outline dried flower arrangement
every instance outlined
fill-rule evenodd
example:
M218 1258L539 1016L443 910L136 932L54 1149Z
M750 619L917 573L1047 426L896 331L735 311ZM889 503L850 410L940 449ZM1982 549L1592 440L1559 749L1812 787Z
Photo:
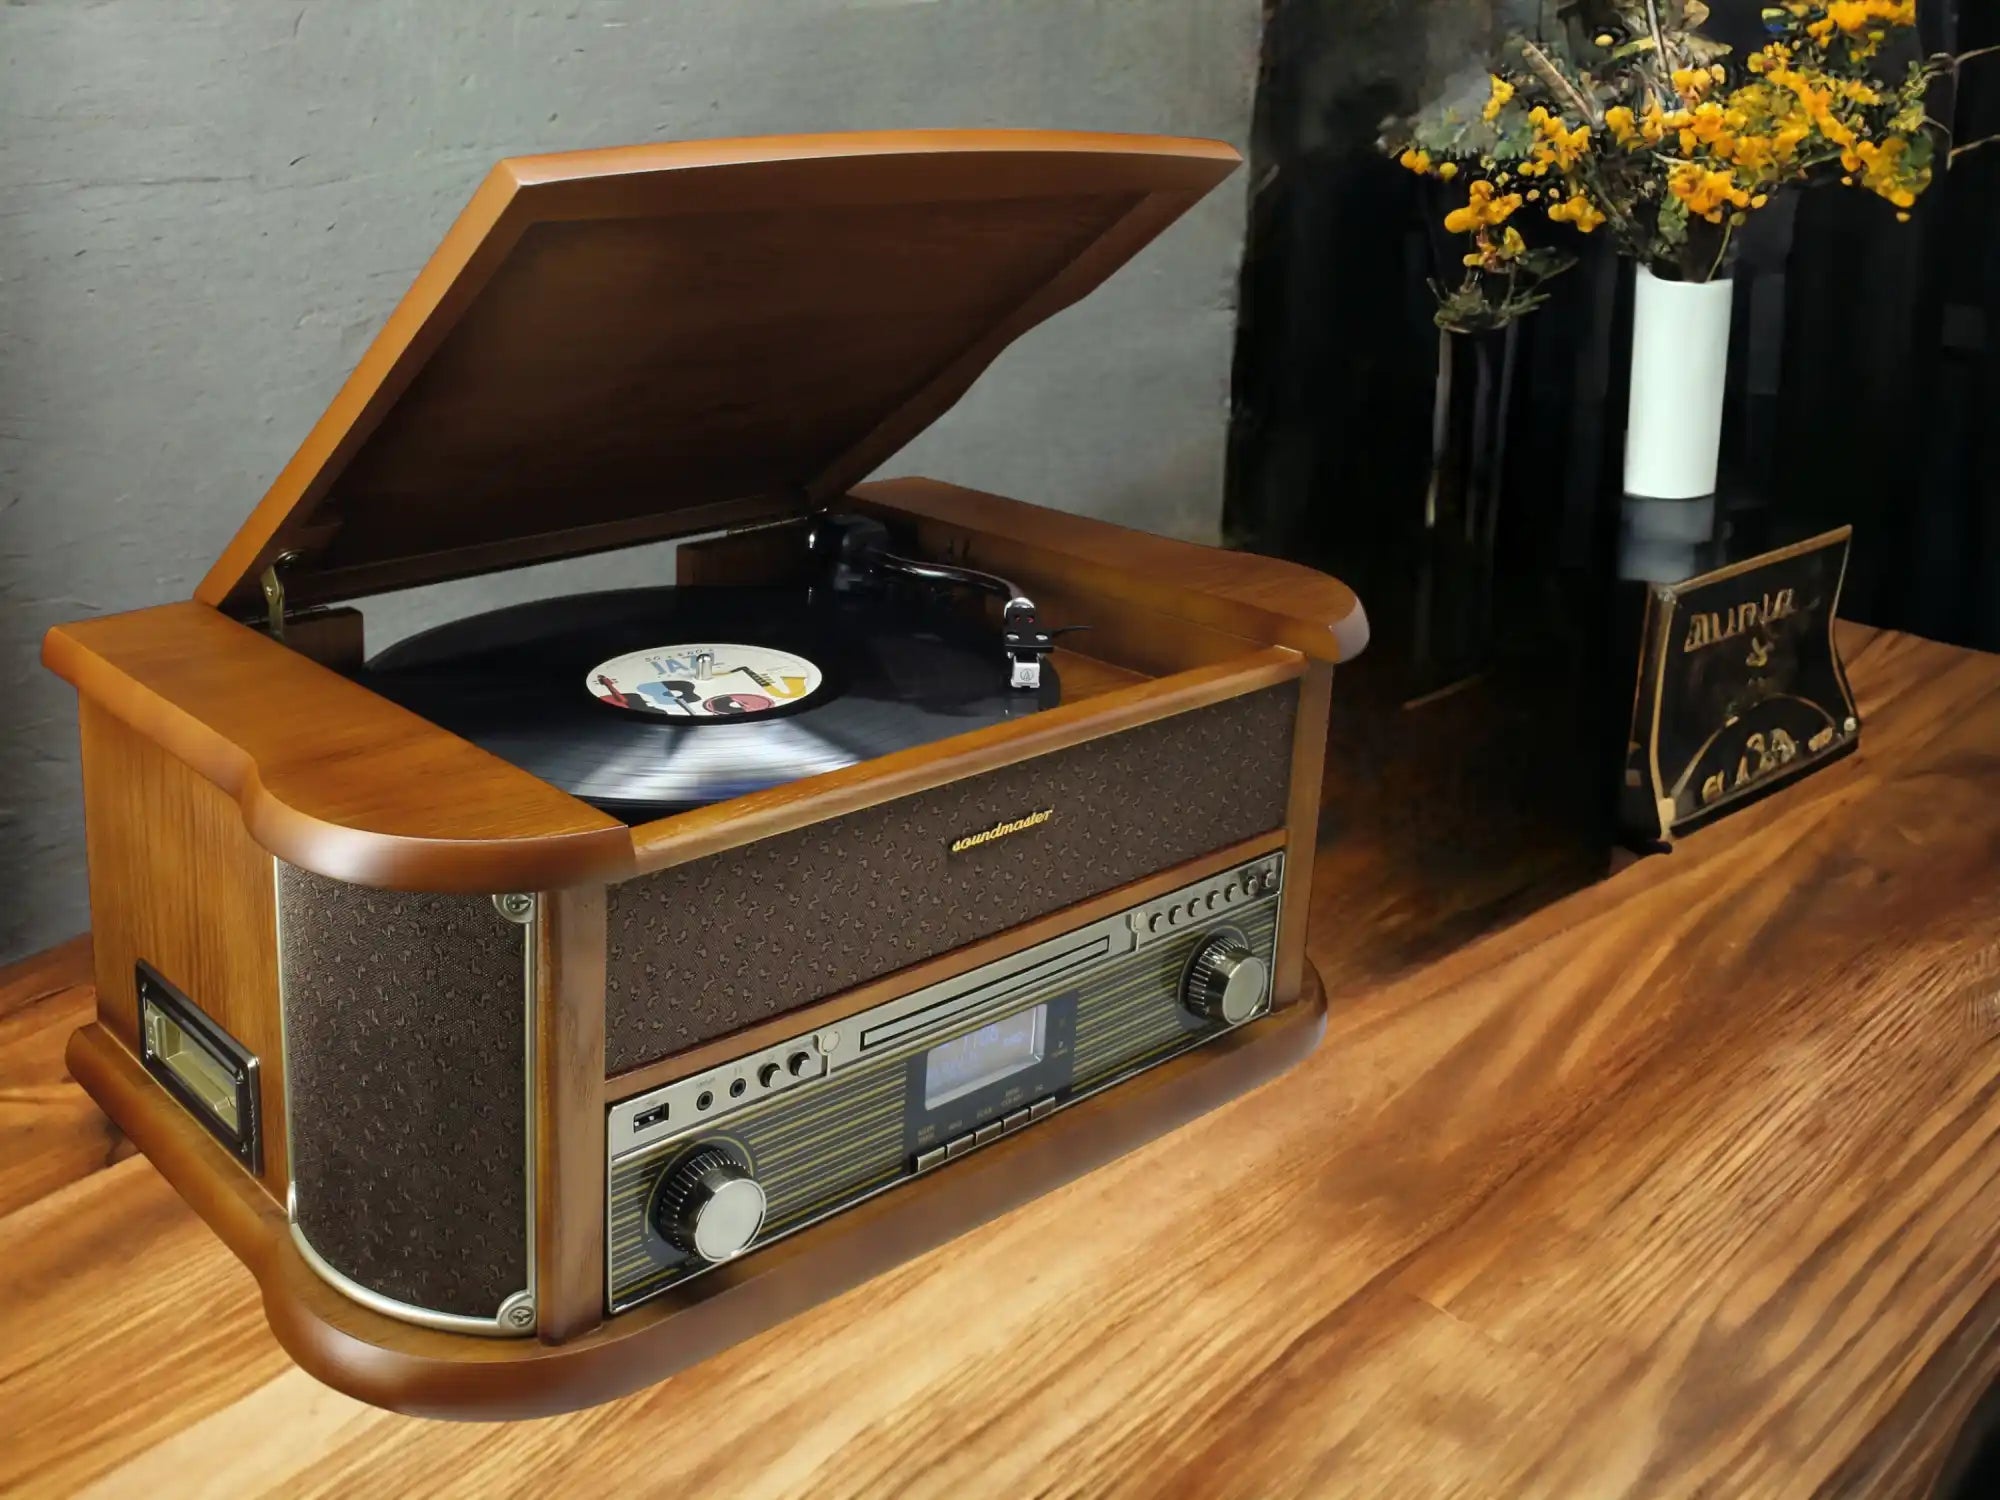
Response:
M1698 0L1583 0L1548 38L1511 35L1494 65L1389 129L1383 144L1410 172L1463 186L1467 197L1443 219L1448 232L1469 237L1460 284L1437 284L1440 327L1469 332L1501 326L1545 300L1544 282L1574 262L1567 250L1529 242L1516 217L1535 211L1579 234L1607 231L1622 253L1667 279L1704 283L1729 273L1736 230L1783 189L1833 179L1875 193L1903 220L1931 182L1946 134L1925 108L1932 84L1964 59L1918 56L1915 0L1786 0L1763 11L1768 40L1744 57L1702 32L1709 8Z

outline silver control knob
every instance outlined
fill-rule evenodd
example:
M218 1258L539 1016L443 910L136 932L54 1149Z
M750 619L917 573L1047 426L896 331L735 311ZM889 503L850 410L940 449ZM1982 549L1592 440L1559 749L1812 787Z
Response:
M1221 934L1205 942L1190 962L1183 984L1182 1001L1188 1010L1204 1018L1234 1025L1250 1019L1263 1006L1269 981L1268 965L1237 937Z
M730 1259L744 1251L756 1237L765 1216L766 1195L751 1173L720 1148L702 1147L678 1164L662 1181L653 1204L653 1223L662 1236L677 1248L712 1264Z

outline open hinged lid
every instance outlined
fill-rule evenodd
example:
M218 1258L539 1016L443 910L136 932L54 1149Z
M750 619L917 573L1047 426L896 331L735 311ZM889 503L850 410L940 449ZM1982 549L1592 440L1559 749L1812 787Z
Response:
M945 411L1013 339L1097 286L1236 166L1237 154L1219 142L1138 136L948 131L818 136L643 146L506 160L486 180L309 437L199 587L197 600L234 609L256 605L261 572L281 555L287 600L308 605L798 512L845 492Z

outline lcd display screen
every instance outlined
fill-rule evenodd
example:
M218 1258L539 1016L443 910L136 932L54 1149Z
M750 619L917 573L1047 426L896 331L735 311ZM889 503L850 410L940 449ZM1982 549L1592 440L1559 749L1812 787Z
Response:
M1048 1006L1044 1003L994 1022L938 1046L927 1055L925 1066L925 1108L931 1109L992 1084L1042 1061L1046 1044Z

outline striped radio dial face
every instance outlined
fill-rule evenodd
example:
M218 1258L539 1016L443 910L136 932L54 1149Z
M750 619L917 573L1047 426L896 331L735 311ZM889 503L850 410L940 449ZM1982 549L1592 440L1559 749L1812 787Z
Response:
M669 1240L654 1221L662 1181L695 1153L718 1148L763 1189L766 1212L748 1253L833 1212L917 1176L1132 1074L1235 1028L1183 1005L1183 985L1192 959L1222 939L1271 965L1284 862L1273 854L917 993L613 1107L610 1122L607 1243L608 1307L616 1313L711 1269L708 1263Z

